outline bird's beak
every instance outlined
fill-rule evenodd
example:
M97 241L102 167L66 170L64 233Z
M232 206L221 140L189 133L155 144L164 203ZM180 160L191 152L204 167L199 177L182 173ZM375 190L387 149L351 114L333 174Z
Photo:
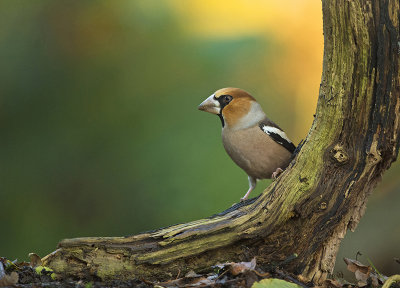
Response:
M221 107L219 102L214 98L215 94L213 94L210 96L199 105L198 108L200 110L215 114L219 114L221 110L220 107Z

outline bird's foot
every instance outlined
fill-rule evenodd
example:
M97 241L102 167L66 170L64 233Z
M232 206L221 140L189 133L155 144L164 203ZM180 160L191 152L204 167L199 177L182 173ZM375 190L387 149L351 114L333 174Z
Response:
M246 193L240 200L240 202L242 202L248 199L249 195L255 188L256 187L257 179L253 177L249 176L248 175L249 183L249 189Z
M272 179L277 179L277 177L284 171L280 168L277 168L275 172L272 173Z

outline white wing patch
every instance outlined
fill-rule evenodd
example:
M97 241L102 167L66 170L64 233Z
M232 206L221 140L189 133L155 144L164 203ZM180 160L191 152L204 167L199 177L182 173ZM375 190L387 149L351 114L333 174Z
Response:
M290 139L287 136L283 131L275 127L269 126L263 126L262 128L265 133L269 135L272 133L277 134L284 139L290 143L291 143Z
M260 128L275 141L284 147L290 152L292 153L295 151L296 147L289 139L283 131L276 127L270 126L264 124L260 124Z

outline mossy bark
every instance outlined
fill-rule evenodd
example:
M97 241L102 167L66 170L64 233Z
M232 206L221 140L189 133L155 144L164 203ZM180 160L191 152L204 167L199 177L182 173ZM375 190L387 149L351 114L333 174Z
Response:
M59 249L44 258L44 264L51 267L58 273L83 278L91 277L128 279L139 278L158 280L174 277L190 270L203 271L219 262L236 261L248 261L256 256L258 265L281 261L295 253L299 256L286 264L285 269L317 283L322 282L333 269L340 242L348 229L353 231L363 214L369 194L398 155L400 130L399 21L399 0L370 1L322 0L325 43L323 73L315 119L302 147L287 170L257 198L237 205L228 210L209 218L128 237L106 237L67 239L59 243Z

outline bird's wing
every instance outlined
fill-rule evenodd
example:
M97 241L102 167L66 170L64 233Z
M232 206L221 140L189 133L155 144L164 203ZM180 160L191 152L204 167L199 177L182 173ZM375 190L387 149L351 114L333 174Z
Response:
M260 129L265 133L271 137L274 141L286 148L289 152L293 153L295 151L296 147L287 136L283 130L277 125L273 122L268 119L266 119L259 123L259 125Z

